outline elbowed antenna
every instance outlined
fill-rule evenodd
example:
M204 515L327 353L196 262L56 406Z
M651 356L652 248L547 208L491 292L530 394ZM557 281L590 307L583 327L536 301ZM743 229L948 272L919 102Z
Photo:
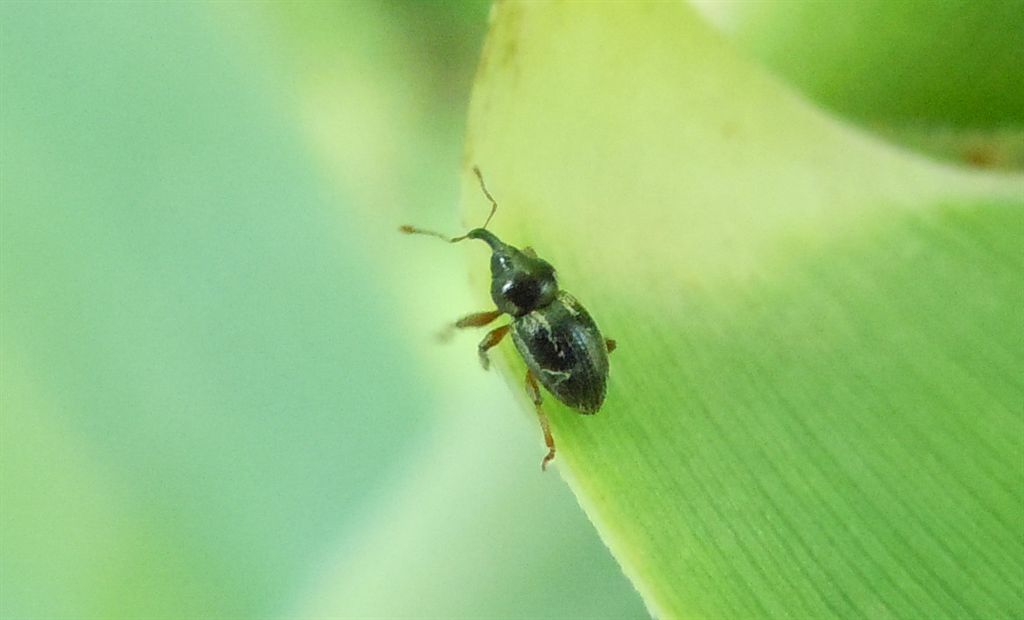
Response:
M480 228L486 229L491 219L495 213L498 207L497 203L488 190L486 186L480 170L478 166L474 166L473 170L478 179L482 191L491 203L492 207L491 211L483 226Z
M418 228L410 225L403 225L399 227L399 231L405 234L420 234L433 236L451 243L455 243L466 238L465 236L453 238L450 238L442 233Z
M492 205L491 210L483 226L472 230L461 236L455 237L450 237L438 232L423 229L409 225L403 225L399 227L399 231L405 234L422 234L436 237L450 243L456 243L469 238L479 238L494 247L494 242L498 239L485 230L494 215L498 207L497 203L486 187L480 168L474 165L473 170L479 182L482 191Z

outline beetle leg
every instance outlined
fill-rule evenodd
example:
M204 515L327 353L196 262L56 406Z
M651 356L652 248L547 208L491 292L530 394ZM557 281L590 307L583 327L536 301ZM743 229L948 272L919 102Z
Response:
M524 246L520 251L524 254L530 258L537 258L537 254L533 248L529 246Z
M438 335L439 340L446 341L451 338L455 330L470 327L478 327L487 325L499 317L503 313L497 310L474 313L464 316L453 323L445 327Z
M481 363L486 371L489 367L489 359L487 355L487 350L498 344L501 340L508 332L510 328L509 324L491 330L478 345L478 351Z
M555 443L550 431L548 420L546 415L541 407L542 401L540 390L535 377L531 371L527 370L525 382L527 391L535 407L548 451L542 462L542 470L546 470L546 466L555 456Z
M469 314L461 318L452 325L457 328L477 327L486 325L498 318L503 313L499 310L481 312Z
M606 347L609 354L615 350L617 346L617 342L613 339L606 339Z

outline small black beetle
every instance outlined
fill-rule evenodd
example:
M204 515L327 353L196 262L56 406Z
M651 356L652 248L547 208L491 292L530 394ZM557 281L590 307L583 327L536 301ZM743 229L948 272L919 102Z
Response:
M555 445L542 404L538 381L561 402L583 414L596 414L604 401L609 368L608 355L616 346L614 340L604 339L592 318L574 297L558 288L553 267L527 246L521 250L505 243L486 229L498 206L486 187L479 169L474 167L481 189L493 207L483 227L471 230L463 236L451 238L439 233L407 225L399 228L405 234L426 234L454 243L469 239L479 239L491 247L491 296L498 309L464 316L449 327L458 328L486 326L504 313L512 316L512 322L489 332L477 347L484 369L489 367L488 350L498 344L510 330L516 347L527 365L526 388L535 406L548 450L542 462L542 470L555 455Z

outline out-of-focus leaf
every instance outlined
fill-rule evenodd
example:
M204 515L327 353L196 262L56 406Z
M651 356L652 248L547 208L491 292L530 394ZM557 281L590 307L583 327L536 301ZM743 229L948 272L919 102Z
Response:
M1024 64L1024 4L1019 0L984 0L969 3L869 0L854 2L718 2L714 0L692 0L694 4L739 47L814 100L887 139L928 154L973 167L1021 171L1024 167L1024 73L1017 68Z
M952 2L864 0L857 2L786 2L730 3L696 0L695 4L742 47L812 97L839 112L864 121L894 125L929 126L945 128L998 129L1024 126L1024 72L1016 69L1024 63L1024 3L1019 0L980 0L976 2Z

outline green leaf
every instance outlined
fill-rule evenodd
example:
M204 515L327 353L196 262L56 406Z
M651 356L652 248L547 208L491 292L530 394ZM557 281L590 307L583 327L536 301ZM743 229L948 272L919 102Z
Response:
M655 616L772 617L868 616L873 617L1005 617L1024 614L1024 419L1024 320L1024 210L1024 177L942 166L859 133L812 106L741 56L683 4L505 4L497 7L475 85L467 141L467 165L479 164L501 206L491 228L510 244L531 246L559 269L560 283L587 306L607 336L617 339L608 399L598 416L582 417L547 397L546 407L559 448L558 469ZM487 207L472 177L464 175L464 212L467 223L481 223ZM483 249L473 248L471 270L479 284L487 280ZM523 364L508 352L508 380L520 386Z

